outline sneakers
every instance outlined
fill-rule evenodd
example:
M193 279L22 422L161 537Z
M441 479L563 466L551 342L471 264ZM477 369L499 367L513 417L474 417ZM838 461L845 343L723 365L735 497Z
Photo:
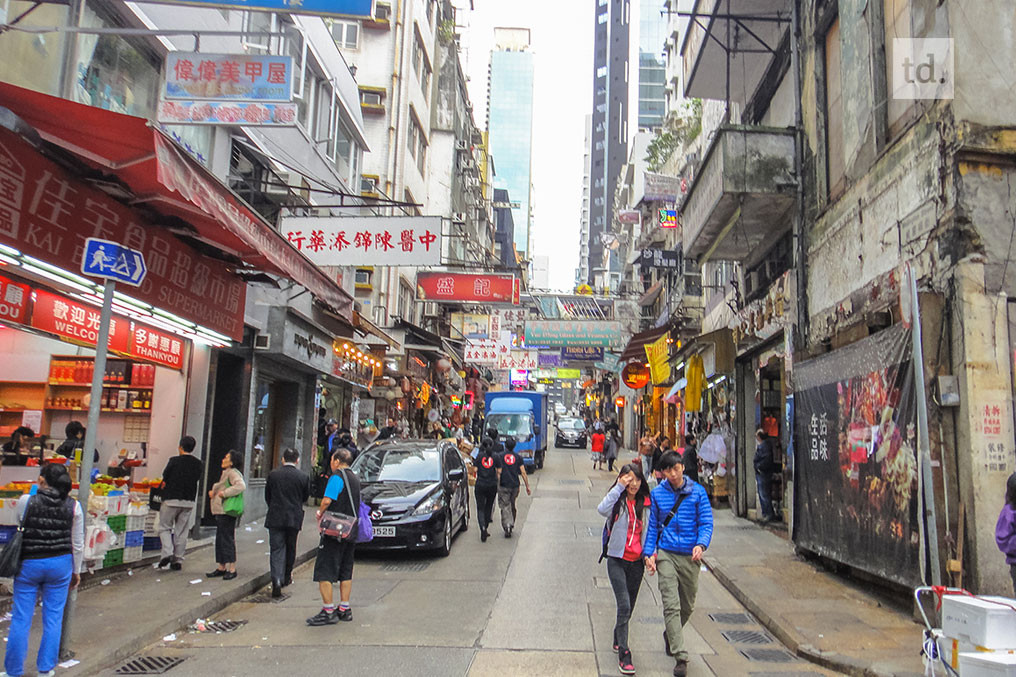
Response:
M237 572L233 571L224 572L222 576L223 581L229 581L237 578Z
M612 648L614 653L617 654L619 651L619 647L617 644L613 644Z
M348 608L344 610L336 610L336 616L339 621L349 622L353 620L352 611Z
M217 569L210 572L206 573L206 578L223 577L227 572L224 570Z
M172 561L172 557L164 557L158 562L157 567L161 569L166 568Z
M686 677L687 673L687 667L688 663L687 660L678 660L675 665L673 672L674 677Z
M182 570L182 562L178 561L173 561L170 565L170 569L174 571L178 571Z
M330 612L323 608L322 608L320 612L306 621L309 626L320 626L337 623L339 620L339 611L333 611Z
M635 668L632 662L630 650L624 649L619 652L618 668L620 673L626 675L631 675L636 673Z

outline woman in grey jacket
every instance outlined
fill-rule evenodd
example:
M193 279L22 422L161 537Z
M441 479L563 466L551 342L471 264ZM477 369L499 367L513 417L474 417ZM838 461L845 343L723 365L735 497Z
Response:
M608 576L616 599L617 615L614 631L613 648L618 653L619 669L622 674L634 674L635 670L628 645L628 627L643 576L644 564L641 556L645 538L645 510L650 500L650 491L639 463L629 463L621 468L617 479L597 508L598 512L607 519L604 529L604 544L602 558L606 556Z

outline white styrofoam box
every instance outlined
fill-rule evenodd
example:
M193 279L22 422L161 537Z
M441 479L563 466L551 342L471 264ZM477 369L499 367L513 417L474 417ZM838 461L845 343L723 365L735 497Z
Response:
M146 515L138 514L132 514L128 513L126 523L126 527L125 531L129 532L134 531L143 531L145 527Z
M1016 601L998 597L974 597L963 595L945 595L942 599L942 630L945 635L987 649L1016 649L1016 608Z
M137 561L141 559L143 555L143 546L139 545L124 548L123 562L127 563Z
M963 677L1016 677L1016 653L992 652L974 652L970 653L960 653L959 658L959 674Z

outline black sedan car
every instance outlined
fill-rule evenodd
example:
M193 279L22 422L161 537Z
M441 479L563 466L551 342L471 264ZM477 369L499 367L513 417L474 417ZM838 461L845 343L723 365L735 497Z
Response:
M579 448L586 448L587 444L587 433L583 419L577 418L563 418L558 421L557 430L555 437L555 447L573 446Z
M361 481L361 499L370 507L374 539L357 547L364 549L437 550L443 557L449 553L454 535L469 528L468 483L465 466L453 440L386 440L370 447L359 455L351 467Z

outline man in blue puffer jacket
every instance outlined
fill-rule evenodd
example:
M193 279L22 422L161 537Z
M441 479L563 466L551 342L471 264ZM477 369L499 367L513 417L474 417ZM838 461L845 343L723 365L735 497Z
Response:
M674 677L684 677L687 673L688 654L685 649L682 630L692 613L697 593L700 564L704 551L710 544L713 528L713 514L706 491L701 485L686 477L681 457L675 451L663 453L657 469L663 472L665 481L652 491L643 555L650 574L659 571L659 587L664 608L665 631L664 638L667 654L676 658L676 664L673 673Z

